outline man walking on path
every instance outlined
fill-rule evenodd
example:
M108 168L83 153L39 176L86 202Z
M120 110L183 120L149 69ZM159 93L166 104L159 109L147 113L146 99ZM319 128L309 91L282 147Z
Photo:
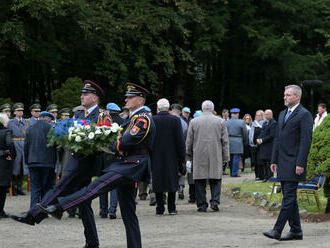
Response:
M262 233L268 238L280 240L303 240L303 235L300 220L297 198L297 192L298 182L306 179L306 173L307 159L311 144L312 139L313 121L311 113L303 107L300 103L302 92L300 87L296 85L290 85L285 87L284 98L284 103L287 109L282 111L279 116L277 130L274 142L271 165L272 172L277 172L277 177L281 182L281 186L283 194L282 207L276 222L272 230ZM290 228L290 232L285 236L281 238L281 234L287 221L289 222Z

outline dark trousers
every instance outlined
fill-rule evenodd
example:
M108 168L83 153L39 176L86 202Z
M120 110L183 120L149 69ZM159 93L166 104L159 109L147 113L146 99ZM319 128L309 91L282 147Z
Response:
M156 202L157 204L156 209L156 213L159 214L163 214L165 210L164 203L164 193L162 192L156 192ZM172 212L176 211L175 198L176 192L168 192L167 202L168 208L168 212Z
M281 184L283 195L282 205L280 213L275 224L274 229L281 233L287 221L289 222L291 232L297 233L302 231L301 226L300 220L299 211L297 200L297 192L298 182L286 181L282 181Z
M231 172L231 176L238 176L239 174L239 167L241 155L239 154L230 154L230 161L229 163Z
M117 191L116 189L112 189L110 193L110 207L108 210L109 203L108 205L109 201L108 199L109 194L108 192L104 194L99 197L100 203L100 213L106 215L110 213L116 213L117 209L118 201Z
M51 188L51 182L48 180L51 180L51 173L53 173L54 169L49 167L30 167L29 170L30 174L31 192L30 208L34 207L36 204L40 202L42 198Z
M189 184L189 200L192 201L196 201L195 188L195 184Z
M270 167L270 162L267 160L263 160L263 175L264 179L268 179L267 180L271 178L273 176L273 172L272 174Z
M6 197L8 187L0 186L0 217L1 219L1 215L4 214L4 208Z
M42 199L40 203L44 206L52 205L57 203L58 197L67 195L71 194L80 188L86 186L90 183L91 179L89 175L80 172L77 166L77 170L66 171L59 182L55 186L51 191L50 189ZM80 205L80 213L82 220L84 228L84 233L87 244L91 246L98 246L99 244L96 226L95 222L94 215L91 205L91 201L87 201ZM39 208L35 206L28 211L35 219L38 224L48 215L42 213Z
M81 204L86 201L90 201L114 189L117 189L118 197L122 218L126 229L127 245L128 248L138 248L142 247L141 242L141 237L138 219L136 215L136 210L135 199L136 195L135 184L131 179L125 178L121 175L117 173L111 171L99 177L88 185L72 194L64 197L59 197L58 200L61 207L64 211Z
M206 187L207 179L197 179L199 180L195 180L195 185L196 199L197 207L200 208L207 209L208 205L206 197ZM220 204L221 184L222 179L208 179L210 186L211 194L211 198L210 202L211 206L215 206Z

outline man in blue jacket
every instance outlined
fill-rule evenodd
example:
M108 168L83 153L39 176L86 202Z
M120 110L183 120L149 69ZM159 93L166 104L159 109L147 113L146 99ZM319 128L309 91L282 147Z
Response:
M52 175L54 172L54 168L56 161L56 150L53 148L47 146L48 141L47 139L47 135L51 127L50 121L54 120L54 116L48 112L44 111L40 115L39 120L36 120L36 123L31 126L27 129L24 147L25 161L28 166L30 174L31 188L31 195L30 208L34 207L38 203L51 187Z
M282 190L283 194L282 207L279 215L273 229L263 233L266 237L279 240L303 240L303 235L300 220L297 198L297 189L299 181L305 180L306 174L307 159L311 144L312 139L313 119L311 113L303 107L300 103L302 92L300 87L296 85L290 85L285 87L284 98L284 103L287 109L281 112L279 116L277 130L274 142L271 164L271 169L273 173L277 172L277 176L281 183ZM289 222L290 228L290 232L282 238L281 234L287 221Z

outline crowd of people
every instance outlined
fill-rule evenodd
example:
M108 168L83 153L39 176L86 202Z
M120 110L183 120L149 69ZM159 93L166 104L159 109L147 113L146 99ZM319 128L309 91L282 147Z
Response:
M103 91L95 82L87 81L82 89L81 106L74 108L72 118L87 119L96 122L107 116L110 122L121 124L124 129L119 140L109 145L116 154L115 158L106 154L97 154L91 159L82 158L66 149L57 150L47 146L47 135L50 129L71 116L69 107L59 110L56 104L50 104L44 112L39 104L33 104L30 108L31 117L27 119L23 117L25 109L23 103L17 103L12 106L4 103L0 108L0 218L9 217L3 210L9 187L13 196L25 194L22 187L24 176L28 178L31 185L31 193L30 210L22 215L11 217L20 222L32 225L40 223L49 213L59 219L64 211L68 211L69 217L81 216L85 229L86 247L99 247L93 211L90 203L93 198L100 197L100 217L115 219L118 200L126 229L128 247L140 247L141 240L137 218L135 214L136 196L145 201L150 194L150 206L156 205L155 214L164 215L166 202L169 215L177 215L176 201L185 199L184 189L187 180L189 188L188 203L196 204L198 212L206 212L210 205L211 211L219 211L222 175L226 174L227 166L231 177L239 177L246 168L246 160L250 158L256 181L268 181L276 171L272 166L273 148L279 123L274 119L272 110L268 109L256 111L254 118L248 113L240 120L240 108L223 109L221 115L217 115L212 101L207 100L202 103L201 108L193 114L189 107L184 107L177 103L171 104L165 97L157 101L157 113L153 115L151 109L145 105L145 97L148 91L142 87L131 83L127 83L126 101L125 109L121 109L116 103L108 103L105 109L101 110L97 103ZM320 125L327 114L325 103L318 104L318 113L314 122L314 128ZM209 203L206 198L206 184L210 184L211 196ZM96 175L99 178L91 183L91 178ZM109 204L108 191L111 191ZM131 167L120 166L124 164Z

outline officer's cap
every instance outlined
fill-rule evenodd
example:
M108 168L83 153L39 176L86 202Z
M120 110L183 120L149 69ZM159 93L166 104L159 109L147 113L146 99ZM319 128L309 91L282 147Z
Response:
M12 111L11 110L11 105L7 103L6 103L0 106L0 112Z
M46 110L46 111L51 112L58 112L58 106L56 104L52 104L48 106Z
M59 113L59 114L67 116L70 116L70 109L68 108L64 108L60 110Z
M230 111L230 113L240 113L240 109L238 108L232 108Z
M54 120L54 116L49 112L45 111L43 111L40 113L40 117L45 117L46 116L50 118L52 119L50 120Z
M40 113L41 109L41 105L39 104L35 104L31 105L29 109L31 110L29 111L37 111L38 112L39 111Z
M96 83L90 80L85 80L84 82L84 86L81 91L81 93L92 93L98 96L104 96L104 92L102 88Z
M106 107L107 110L114 111L121 111L120 107L116 104L114 103L108 103Z
M202 115L203 112L201 110L197 110L197 112L196 110L193 116L195 118L196 118Z
M189 107L184 107L182 110L182 111L187 113L191 113L191 111Z
M146 89L145 88L134 83L128 82L126 84L127 90L125 95L126 97L133 96L139 96L145 98L146 96L147 95L151 93Z
M13 106L13 110L16 111L24 111L24 104L22 103L15 103Z

